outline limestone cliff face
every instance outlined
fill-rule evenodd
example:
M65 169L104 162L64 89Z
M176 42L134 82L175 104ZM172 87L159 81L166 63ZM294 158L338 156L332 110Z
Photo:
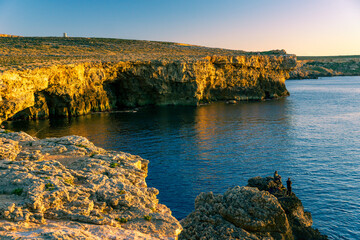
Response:
M291 55L253 55L251 56L215 56L193 61L147 61L108 63L84 63L76 65L65 65L21 71L5 71L0 76L0 123L10 117L28 119L45 118L53 116L74 116L86 114L93 111L103 111L121 108L148 105L166 105L171 104L194 105L213 101L230 100L258 100L285 96L289 94L285 86L285 79L289 77L288 73L296 66L296 57Z

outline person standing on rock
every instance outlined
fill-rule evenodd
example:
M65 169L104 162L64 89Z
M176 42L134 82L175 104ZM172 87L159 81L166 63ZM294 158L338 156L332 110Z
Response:
M277 173L279 172L275 171L274 176L274 182L278 184L282 183L281 182L281 176Z
M291 178L290 180L290 176L286 182L287 184L287 195L289 195L290 197L292 190L292 186L291 188L292 183Z

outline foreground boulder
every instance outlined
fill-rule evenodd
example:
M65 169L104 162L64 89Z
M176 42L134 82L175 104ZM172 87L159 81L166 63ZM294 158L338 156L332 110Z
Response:
M171 215L171 211L164 205L160 204L157 198L158 189L147 187L145 180L147 169L148 161L128 153L108 151L95 146L85 138L77 136L37 140L24 133L10 133L0 129L0 239L17 239L22 237L40 239L169 239L176 238L182 228L178 221Z
M179 236L179 239L285 239L328 239L317 231L311 228L312 222L311 214L304 211L301 201L292 193L290 196L286 195L286 191L281 182L275 182L272 177L263 178L257 177L249 180L248 186L244 187L237 186L229 189L223 194L202 193L195 199L195 210L183 220L181 222L184 229Z

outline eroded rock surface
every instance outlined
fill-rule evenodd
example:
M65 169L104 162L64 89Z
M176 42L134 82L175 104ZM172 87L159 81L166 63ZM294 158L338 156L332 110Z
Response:
M184 61L177 60L172 61L164 60L106 63L83 63L72 65L60 65L30 70L17 71L11 70L0 73L0 123L8 118L23 119L47 118L53 116L76 116L86 114L90 112L111 110L126 107L133 107L147 105L166 105L171 104L192 105L214 101L239 100L258 100L285 96L289 94L285 86L285 79L289 77L289 72L296 66L296 57L292 55L281 54L277 55L254 55L214 56Z
M301 201L297 198L295 194L286 195L286 191L281 182L275 182L272 177L263 178L258 177L249 179L249 186L243 187L238 186L228 189L224 194L202 193L195 199L195 210L180 222L184 229L179 236L179 239L285 239L328 239L317 231L311 228L312 222L311 214L304 211Z
M77 136L70 136L59 138L35 139L25 133L9 133L4 130L0 130L0 238L16 239L22 236L32 236L40 239L49 237L53 239L130 239L175 238L181 230L179 222L171 215L171 211L164 205L160 204L157 198L158 189L147 187L145 180L147 169L148 161L136 156L122 152L106 151L95 146L85 138Z

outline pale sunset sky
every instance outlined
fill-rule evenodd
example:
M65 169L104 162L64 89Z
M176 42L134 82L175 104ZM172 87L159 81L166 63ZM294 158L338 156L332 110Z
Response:
M360 0L227 0L101 0L0 0L0 33L27 36L62 36L63 31L73 37L97 37L131 39L165 41L186 43L205 46L251 51L262 51L274 49L284 49L288 52L301 56L350 55L360 55Z

